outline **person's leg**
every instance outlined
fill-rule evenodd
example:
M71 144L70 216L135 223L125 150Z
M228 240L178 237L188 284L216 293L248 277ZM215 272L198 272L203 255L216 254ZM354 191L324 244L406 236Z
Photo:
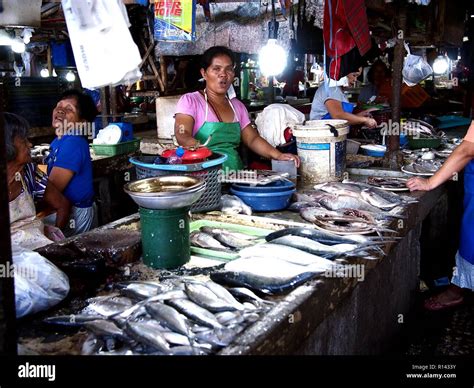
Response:
M426 300L424 304L424 307L429 310L441 310L445 308L452 307L463 303L464 297L463 298L464 289L469 289L474 290L474 265L468 262L460 256L459 252L456 253L456 265L451 282L451 284L445 291Z

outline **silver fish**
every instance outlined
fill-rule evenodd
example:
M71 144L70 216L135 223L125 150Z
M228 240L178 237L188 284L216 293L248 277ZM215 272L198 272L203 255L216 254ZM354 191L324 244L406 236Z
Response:
M111 321L107 320L97 320L93 321L87 322L83 325L89 330L98 336L109 336L117 338L121 340L128 340L128 338L120 328L116 324Z
M235 304L231 304L219 298L210 290L206 286L199 284L190 283L186 283L185 287L188 297L194 302L204 308L212 312L228 311L232 311L237 309Z
M158 283L146 282L125 282L116 284L115 287L119 288L121 294L135 299L142 300L166 291L168 288Z
M385 210L390 210L397 206L397 203L393 203L386 200L374 192L370 190L362 190L361 193L362 198L366 201L372 205Z
M250 207L244 203L241 199L236 196L227 194L221 196L221 211L225 214L236 214L243 213L241 214L251 215L252 211Z
M229 289L229 292L233 295L239 299L246 301L250 301L255 302L259 304L273 304L275 303L271 301L267 301L257 296L255 293L248 289L243 287L234 287Z
M169 354L172 355L185 356L190 355L188 356L201 355L205 355L209 354L209 350L201 347L197 348L192 346L175 346L170 349Z
M237 322L239 319L241 324L244 322L244 318L242 314L238 312L232 311L223 311L225 312L216 313L215 316L219 323L223 325L227 325L232 322Z
M87 322L94 321L102 319L102 320L106 318L102 315L82 314L73 314L69 315L63 315L45 318L43 321L44 323L65 326L81 326Z
M213 235L218 235L223 233L228 234L230 234L236 238L243 240L255 240L259 238L258 236L249 235L244 233L233 231L228 230L228 229L204 226L200 228L200 231Z
M168 343L174 345L191 346L191 343L188 337L184 335L174 332L166 331L162 331L161 333Z
M144 344L167 354L169 354L170 350L168 343L164 337L162 333L162 328L157 322L153 321L145 321L143 322L127 322L126 329L126 333L140 343Z
M206 233L194 231L190 235L190 239L191 245L202 248L215 250L219 251L230 252L229 248L223 245L212 236Z
M89 334L85 340L82 345L81 352L82 355L94 355L99 353L105 346L105 345L104 341L93 334Z
M223 347L227 346L232 342L235 337L237 333L235 330L225 328L223 329L218 329L203 331L196 333L196 337L200 342L204 342L212 345L216 347Z
M192 320L202 325L212 328L220 328L223 326L216 319L214 315L207 310L201 307L195 303L187 299L177 299L168 301L169 304L177 310Z
M182 315L176 310L172 307L159 302L153 303L147 303L145 307L147 311L151 316L162 324L174 331L192 338L192 334L189 328L186 318Z
M209 289L219 298L236 307L237 310L244 310L242 304L237 301L234 297L227 289L220 285L212 281L208 281L203 284Z
M240 251L240 257L244 259L250 257L263 257L273 261L278 260L301 266L312 266L312 270L318 269L323 272L332 266L332 262L324 258L292 247L270 243L260 244ZM236 261L228 263L225 267L226 269L231 268Z
M113 296L108 298L91 303L82 311L86 313L90 311L108 317L122 312L132 306L132 302L129 298Z
M376 213L380 209L368 203L364 200L358 197L349 196L345 195L336 195L328 194L319 201L319 203L329 210L337 210L347 208L369 211Z

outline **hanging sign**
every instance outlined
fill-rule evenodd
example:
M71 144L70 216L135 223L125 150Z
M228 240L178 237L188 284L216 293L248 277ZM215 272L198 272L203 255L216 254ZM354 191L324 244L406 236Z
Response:
M195 0L155 0L154 5L154 11L155 19L154 30L155 40L163 41L186 42L195 41L196 36L195 31L195 11L196 5Z

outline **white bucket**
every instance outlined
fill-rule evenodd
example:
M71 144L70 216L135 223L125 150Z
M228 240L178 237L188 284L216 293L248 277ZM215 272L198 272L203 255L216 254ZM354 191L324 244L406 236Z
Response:
M297 145L297 152L301 159L301 165L300 169L303 180L308 182L321 183L342 180L345 169L346 161L346 139L349 132L349 126L347 120L313 120L305 122L305 125L296 125L293 129L293 135L295 136Z

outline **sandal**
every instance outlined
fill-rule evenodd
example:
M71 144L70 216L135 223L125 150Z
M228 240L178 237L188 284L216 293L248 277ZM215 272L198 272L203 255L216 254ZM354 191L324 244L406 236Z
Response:
M434 299L437 297L433 297L426 300L424 304L424 308L429 311L438 311L453 307L460 305L464 302L464 300L463 296L462 296L457 299L447 302L441 302Z

